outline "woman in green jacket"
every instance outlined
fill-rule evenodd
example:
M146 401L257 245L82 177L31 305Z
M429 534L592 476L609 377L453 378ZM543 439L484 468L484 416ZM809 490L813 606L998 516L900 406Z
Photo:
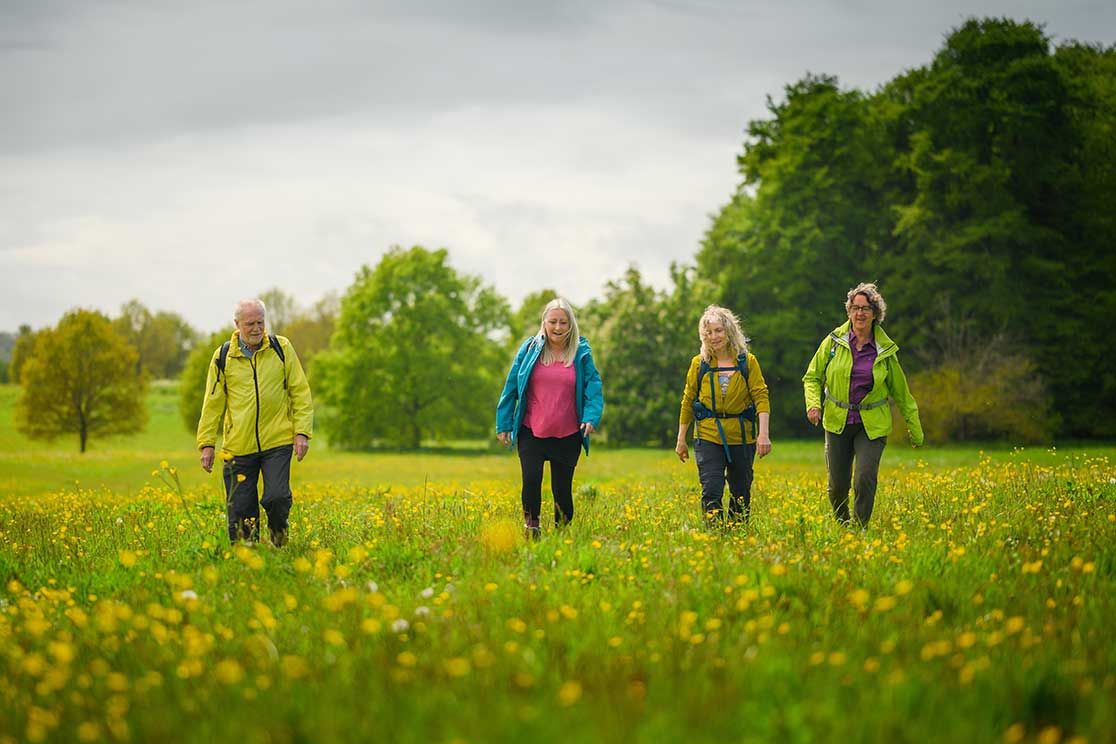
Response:
M825 452L828 475L828 495L836 517L842 524L850 520L848 497L850 485L854 488L855 499L853 516L858 524L866 527L873 510L880 460L892 427L888 398L894 400L907 425L910 442L917 447L923 443L923 434L916 403L911 394L897 355L898 347L880 327L886 315L886 303L874 284L862 283L848 292L845 307L849 321L834 329L820 344L803 378L807 417L812 424L822 423L825 434Z

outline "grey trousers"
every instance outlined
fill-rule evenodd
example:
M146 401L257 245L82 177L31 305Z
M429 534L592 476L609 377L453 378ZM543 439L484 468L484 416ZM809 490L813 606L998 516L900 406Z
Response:
M862 424L846 425L841 435L825 431L825 453L828 475L828 496L836 517L842 524L850 520L849 501L849 488L853 485L855 496L853 515L861 526L867 526L873 510L880 462L888 437L869 439Z
M230 541L234 542L240 539L255 541L259 535L259 514L261 502L267 514L269 528L273 536L288 529L288 518L292 503L292 493L290 487L290 473L293 445L285 445L256 453L236 456L224 464L223 473L227 499L227 518ZM262 503L258 497L258 482L262 471L264 486Z

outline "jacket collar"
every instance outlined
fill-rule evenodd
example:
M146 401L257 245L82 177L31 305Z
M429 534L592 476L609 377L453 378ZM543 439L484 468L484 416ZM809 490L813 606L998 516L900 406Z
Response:
M229 356L244 357L240 347L240 341L239 332L235 327L231 334L229 344ZM270 329L265 329L265 333L263 342L260 348L253 353L257 353L271 347L271 334Z
M878 354L877 359L887 355L897 353L898 349L897 345L888 335L878 323L874 325L873 331L874 341L876 345ZM847 321L832 331L832 334L837 337L839 344L849 349L848 336L851 329L851 321Z

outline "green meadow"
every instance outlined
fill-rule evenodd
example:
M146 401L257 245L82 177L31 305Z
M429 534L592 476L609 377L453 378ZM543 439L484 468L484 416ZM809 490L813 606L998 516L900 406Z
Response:
M0 741L307 741L496 742L509 741L1110 741L1116 738L1116 648L1110 630L1116 599L1116 448L911 448L897 435L885 453L876 512L868 530L840 528L828 514L820 440L775 443L773 455L758 463L749 526L708 530L699 517L696 472L667 451L594 449L576 471L574 524L529 543L520 532L518 460L489 443L432 443L424 453L338 453L316 439L305 462L294 465L291 543L284 549L227 545L220 477L201 472L171 384L149 391L150 424L142 435L95 440L83 456L74 441L26 443L11 425L18 388L0 389Z

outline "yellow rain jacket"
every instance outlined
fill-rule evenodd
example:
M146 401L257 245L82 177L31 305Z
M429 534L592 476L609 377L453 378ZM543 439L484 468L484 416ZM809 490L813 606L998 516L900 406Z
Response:
M197 445L199 449L216 445L219 423L224 422L222 452L234 456L255 453L293 443L296 434L312 437L313 413L311 393L307 378L290 341L284 336L276 336L286 360L282 361L271 344L270 335L265 335L265 344L249 358L241 352L237 330L231 336L224 372L218 380L217 364L221 349L215 351L209 367L204 401L197 431Z
M725 413L739 413L755 403L757 413L770 413L769 393L757 359L753 354L748 353L748 377L746 382L738 371L733 371L726 393L722 398L719 382L714 382L717 397L715 402L717 411ZM701 358L698 354L692 360L687 375L681 403L679 424L688 427L695 418L692 404L695 396L704 404L711 407L713 403L708 374L702 381L701 390L697 389ZM757 435L750 421L744 421L745 430L743 442L741 436L741 421L736 418L721 419L728 445L753 444ZM722 444L715 418L707 418L697 422L695 438ZM715 379L717 373L711 373Z

